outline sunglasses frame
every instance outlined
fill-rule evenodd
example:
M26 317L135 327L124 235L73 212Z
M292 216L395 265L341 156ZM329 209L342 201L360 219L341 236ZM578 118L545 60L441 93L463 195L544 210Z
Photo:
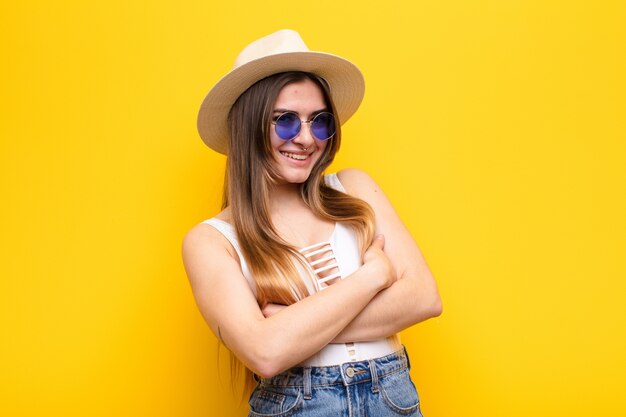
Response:
M311 119L305 121L301 120L299 115L294 111L287 111L280 114L270 123L274 125L275 132L280 139L285 141L289 141L293 140L298 137L302 129L302 124L309 124L309 129L312 136L317 140L322 141L326 141L330 139L335 135L336 131L336 126L337 120L332 112L324 111L318 113ZM285 139L281 137L277 130L277 122L282 116L287 114L291 114L295 115L296 119L300 121L300 125L297 134L291 138ZM318 138L313 131L312 127L312 123L322 114L328 114L332 117L333 123L335 128L333 132L328 138L322 139Z

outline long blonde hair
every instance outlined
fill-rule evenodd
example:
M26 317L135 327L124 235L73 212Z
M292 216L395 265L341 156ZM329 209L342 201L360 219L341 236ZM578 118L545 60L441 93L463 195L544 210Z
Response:
M301 72L283 72L263 79L252 86L241 95L230 110L228 153L224 190L223 208L230 207L233 223L243 255L256 285L257 300L261 308L268 303L290 305L309 295L306 285L294 261L298 262L306 271L310 271L308 264L300 252L278 234L271 220L269 209L270 188L279 178L276 171L269 136L273 106L282 88L287 85L309 79L317 84L321 89L328 109L337 117L337 113L331 98L329 87L324 79L314 74ZM344 222L356 231L362 255L372 241L374 230L374 216L371 207L365 202L327 186L323 180L323 173L333 160L341 142L341 130L338 122L337 131L327 144L322 155L313 168L310 175L300 188L302 199L315 215L322 219L334 222ZM253 384L252 374L231 354L231 368L233 379L244 370L246 374L243 395L247 395Z

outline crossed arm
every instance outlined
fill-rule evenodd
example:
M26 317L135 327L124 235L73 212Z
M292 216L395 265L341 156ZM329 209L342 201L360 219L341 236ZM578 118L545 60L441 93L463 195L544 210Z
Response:
M338 174L348 193L364 199L372 206L376 215L377 234L383 234L385 238L377 238L365 254L363 266L348 277L322 291L287 307L279 306L270 314L261 310L241 271L236 252L224 237L209 225L199 224L187 234L183 243L183 259L196 301L203 316L213 331L250 370L264 377L270 377L298 364L332 342L371 340L391 335L415 323L440 314L441 304L435 283L415 243L382 192L371 178L359 170L345 170Z
M385 236L384 252L391 262L397 275L397 280L389 287L379 292L355 318L333 339L333 343L338 343L373 340L390 336L415 324L441 314L442 304L435 281L417 245L380 188L371 177L362 171L354 169L339 171L338 176L348 194L361 198L371 205L376 215L376 234L381 234ZM272 316L282 310L284 306L272 304L262 310L266 317Z

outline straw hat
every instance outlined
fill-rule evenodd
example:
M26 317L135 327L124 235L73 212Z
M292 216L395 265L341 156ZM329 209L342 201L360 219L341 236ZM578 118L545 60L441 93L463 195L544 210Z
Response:
M207 145L219 153L226 154L228 137L227 119L230 109L240 95L256 82L273 74L289 71L301 71L313 73L325 79L329 85L332 99L336 107L340 124L345 123L355 112L363 99L365 86L363 75L357 67L346 59L327 53L310 51L298 33L292 30L285 29L273 33L257 40L246 46L236 59L232 70L219 80L206 96L199 110L197 126L200 136Z

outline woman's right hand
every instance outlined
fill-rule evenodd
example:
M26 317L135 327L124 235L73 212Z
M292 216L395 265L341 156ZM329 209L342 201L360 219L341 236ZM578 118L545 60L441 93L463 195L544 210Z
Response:
M383 234L379 234L374 238L372 243L365 253L363 259L364 263L362 267L367 269L371 272L368 275L373 277L379 281L383 289L392 285L397 279L397 274L393 266L387 256L383 251L385 242Z

